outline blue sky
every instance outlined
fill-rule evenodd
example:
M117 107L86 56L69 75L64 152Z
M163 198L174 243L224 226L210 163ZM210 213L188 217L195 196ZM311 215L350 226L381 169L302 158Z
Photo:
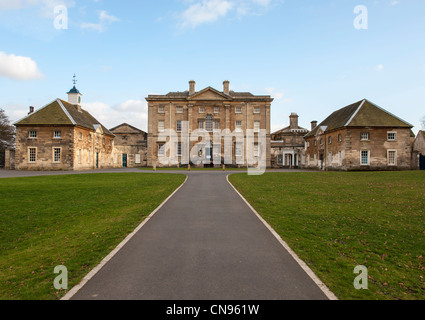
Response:
M83 107L109 128L127 122L142 129L147 130L147 110L144 98L149 94L188 90L188 80L196 80L198 91L208 86L222 90L222 82L229 79L232 90L272 95L275 99L272 108L272 124L274 130L287 126L291 112L299 113L301 126L309 128L312 120L321 121L334 111L365 97L415 126L415 133L421 129L420 120L425 114L425 0L302 0L165 0L161 1L63 0L0 0L0 105L14 122L26 114L30 105L39 108L57 98L67 99L66 93L72 86L72 75L77 74L77 87L83 94ZM367 29L356 29L354 22L364 11L355 13L353 9L362 4L367 10ZM55 25L63 12L54 10L63 5L67 10L67 29L56 29Z

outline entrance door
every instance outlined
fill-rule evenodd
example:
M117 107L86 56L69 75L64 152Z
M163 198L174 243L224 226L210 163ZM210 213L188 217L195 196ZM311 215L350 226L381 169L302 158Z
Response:
M99 167L99 154L100 153L96 152L96 169L100 168Z
M420 170L425 170L425 155L422 155L421 153L420 158Z
M127 168L128 165L127 162L128 157L127 154L123 154L122 164L123 162L123 168Z
M205 150L204 165L206 167L210 167L212 165L213 161L213 147L211 143L210 142L205 146Z

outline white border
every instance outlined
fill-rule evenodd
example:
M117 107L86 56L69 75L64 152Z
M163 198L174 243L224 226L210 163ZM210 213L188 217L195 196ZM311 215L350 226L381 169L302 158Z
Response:
M90 280L103 268L105 264L109 262L140 230L174 195L184 186L188 179L187 175L186 178L182 185L178 188L158 207L146 218L144 220L140 225L119 244L110 254L101 261L101 263L89 272L78 285L74 286L61 300L69 300Z
M230 182L229 179L230 173L226 178L230 185L248 206L275 237L280 243L295 260L307 274L316 284L328 298L330 300L339 300L330 290L315 274L307 265L305 262L300 259L297 255L288 245L277 233L258 213Z

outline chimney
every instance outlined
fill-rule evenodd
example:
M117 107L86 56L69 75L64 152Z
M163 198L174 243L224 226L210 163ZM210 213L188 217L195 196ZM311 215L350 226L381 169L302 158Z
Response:
M193 95L196 91L195 90L196 82L192 80L190 81L189 82L189 95Z
M223 82L223 93L227 95L229 95L230 91L230 82L227 80Z
M291 131L293 129L298 129L298 121L299 117L296 113L292 113L290 116L290 127Z
M29 111L28 115L32 114L33 112L34 114L34 107L32 106L29 107Z
M311 124L311 130L313 131L317 126L318 122L316 121L312 121Z

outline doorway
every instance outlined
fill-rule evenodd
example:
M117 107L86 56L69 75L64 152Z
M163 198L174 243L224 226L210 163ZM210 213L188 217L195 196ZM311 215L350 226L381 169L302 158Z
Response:
M96 152L96 169L99 169L99 154L100 153Z
M425 170L425 155L420 154L419 158L420 170Z
M123 168L127 168L128 166L128 156L127 154L123 154L122 163Z

